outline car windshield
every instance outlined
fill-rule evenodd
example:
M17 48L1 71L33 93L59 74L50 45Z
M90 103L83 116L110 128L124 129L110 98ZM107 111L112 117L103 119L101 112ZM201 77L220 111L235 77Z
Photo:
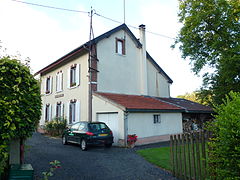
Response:
M89 130L93 132L97 132L105 129L109 129L108 128L105 124L101 123L95 123L97 124L92 123L94 124L89 124Z

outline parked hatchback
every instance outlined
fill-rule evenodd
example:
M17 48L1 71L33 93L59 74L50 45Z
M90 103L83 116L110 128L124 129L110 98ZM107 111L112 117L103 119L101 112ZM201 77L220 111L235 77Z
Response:
M105 123L101 122L78 122L69 126L64 132L62 136L62 143L65 145L69 143L75 143L80 144L80 146L83 151L87 150L88 145L94 145L103 144L107 147L111 147L113 142L113 136L112 132L108 126Z

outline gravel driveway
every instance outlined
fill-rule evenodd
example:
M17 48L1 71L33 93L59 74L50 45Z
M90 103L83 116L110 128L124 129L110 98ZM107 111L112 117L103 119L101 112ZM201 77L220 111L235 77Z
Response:
M106 148L102 146L95 147L91 147L85 152L81 151L80 147L76 145L62 145L61 139L48 137L44 136L39 133L34 133L32 138L28 139L26 143L25 163L31 163L35 172L35 179L40 179L42 172L49 170L49 161L58 160L61 162L61 168L56 170L53 177L49 178L51 180L148 180L171 179L175 179L167 172L147 162L140 156L136 154L135 150L141 148L147 148L147 146L137 148L133 149L119 148L118 147Z

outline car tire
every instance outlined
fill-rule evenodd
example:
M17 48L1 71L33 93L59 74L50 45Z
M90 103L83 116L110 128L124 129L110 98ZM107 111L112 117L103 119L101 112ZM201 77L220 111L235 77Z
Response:
M82 139L80 143L80 148L81 146L82 151L86 151L87 149L87 143L85 139Z
M68 143L67 138L64 134L64 136L62 136L62 143L63 145L67 145Z
M112 143L108 143L110 144L105 144L105 147L109 148L112 147Z

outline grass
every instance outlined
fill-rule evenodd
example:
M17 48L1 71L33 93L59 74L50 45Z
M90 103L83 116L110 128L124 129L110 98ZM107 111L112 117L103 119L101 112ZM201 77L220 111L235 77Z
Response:
M137 153L143 157L148 161L153 164L157 166L165 169L171 171L172 169L172 167L170 161L170 147L163 147L159 148L153 148L138 150Z

